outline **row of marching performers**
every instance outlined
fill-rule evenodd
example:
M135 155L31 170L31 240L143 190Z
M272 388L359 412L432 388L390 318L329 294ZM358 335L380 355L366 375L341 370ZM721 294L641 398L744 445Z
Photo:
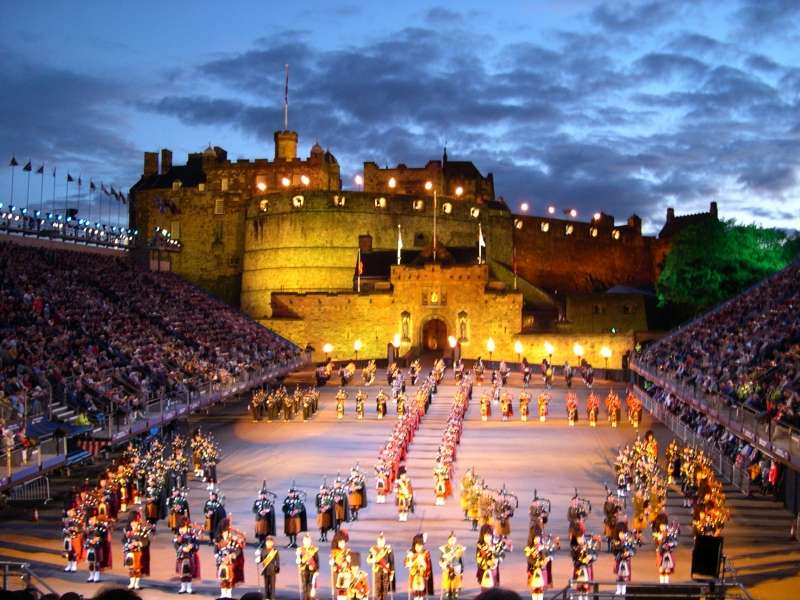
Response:
M594 371L590 363L583 358L576 371L566 360L562 368L562 373L566 387L571 389L576 372L582 379L590 390L594 381ZM471 370L467 370L461 358L454 364L454 374L456 381L460 381L464 375L471 372L476 384L483 385L486 369L481 357L478 357L474 362ZM496 369L490 371L490 381L492 385L505 386L512 371L505 361L501 361ZM540 372L542 382L548 390L552 387L556 368L549 358L544 358L541 363ZM519 366L519 371L522 377L523 389L532 383L533 368L526 358L523 358Z
M289 393L283 385L272 390L261 388L255 390L250 399L249 408L253 422L259 422L265 419L269 422L280 420L287 421L293 420L297 415L301 415L303 421L308 421L317 411L319 407L319 392L315 387L303 388L296 386L293 392Z
M380 420L386 417L389 403L394 404L394 410L398 419L402 419L408 410L408 398L404 388L394 386L390 397L380 388L375 399L375 410L377 419ZM337 420L342 420L347 414L347 405L350 397L348 392L341 387L335 396L335 408ZM354 397L354 412L356 419L361 420L365 419L365 406L368 399L367 393L363 390L358 390ZM432 380L416 390L414 398L417 402L423 401L429 403L429 391L435 384Z
M337 372L341 387L356 384L356 376L358 369L355 362L350 362L337 368L335 361L328 360L326 363L317 367L315 374L317 385L323 387ZM410 364L405 374L396 362L389 364L386 373L388 386L393 386L398 379L405 381L406 375L411 386L417 385L422 373L422 366L420 360L414 360ZM369 360L361 370L360 385L369 386L375 382L377 370L375 360ZM438 384L443 380L446 369L445 361L441 358L435 361L428 375Z
M188 502L184 490L187 483L189 464L186 438L176 434L168 443L154 437L150 442L138 446L130 444L119 460L111 463L93 488L86 479L81 489L73 488L66 501L62 525L64 554L67 564L64 571L75 572L85 558L89 573L87 581L99 582L102 571L112 566L111 534L122 513L136 507L124 530L123 551L131 579L129 587L138 589L141 576L148 574L149 564L146 548L159 520L170 514L170 526L175 532L178 523L188 516ZM212 439L198 431L191 440L196 473L215 479L218 452Z

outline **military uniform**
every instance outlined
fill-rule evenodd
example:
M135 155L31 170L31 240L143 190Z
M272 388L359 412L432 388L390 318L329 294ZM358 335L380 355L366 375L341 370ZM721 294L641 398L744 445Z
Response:
M391 546L386 543L382 531L375 544L371 546L368 552L367 561L371 566L372 570L372 585L375 600L387 600L390 593L395 591L395 573L394 554Z
M265 484L260 491L259 496L253 503L252 511L255 516L255 536L262 544L268 536L274 536L276 532L276 524L274 502L275 498L275 494L269 491Z
M257 568L263 579L264 585L264 596L265 600L275 600L276 582L277 575L280 571L280 558L278 549L274 544L272 537L268 537L260 543L256 551L256 558Z

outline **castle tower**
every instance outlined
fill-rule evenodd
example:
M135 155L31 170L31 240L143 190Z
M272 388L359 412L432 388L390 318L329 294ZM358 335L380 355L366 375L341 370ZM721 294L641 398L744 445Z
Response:
M275 149L275 161L280 160L291 161L297 159L297 152L298 136L297 132L285 130L283 131L277 131L274 133Z

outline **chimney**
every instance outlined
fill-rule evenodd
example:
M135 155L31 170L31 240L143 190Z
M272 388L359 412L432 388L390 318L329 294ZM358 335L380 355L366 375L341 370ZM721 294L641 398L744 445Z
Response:
M627 223L630 229L638 234L641 234L641 227L642 223L641 219L638 215L634 214L628 218Z
M146 176L156 175L158 172L158 152L144 152L144 166L143 175Z
M718 211L717 202L713 200L710 204L710 215L711 215L713 219L718 220Z
M667 208L667 213L666 217L667 223L668 223L672 222L675 218L675 213L674 208L670 207Z
M161 149L161 167L160 174L166 174L171 169L172 165L172 152L167 149Z

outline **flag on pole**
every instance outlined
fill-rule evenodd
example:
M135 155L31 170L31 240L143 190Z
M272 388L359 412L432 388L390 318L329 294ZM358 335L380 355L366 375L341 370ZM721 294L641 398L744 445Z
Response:
M32 170L32 165L30 159L23 168L22 170L26 172L31 172Z
M12 155L12 157L9 163L10 168L11 167L15 167L18 166L18 162L16 161L15 156Z
M482 233L482 228L479 222L479 229L478 246L479 250L478 259L478 263L482 265L482 249L486 247L485 239Z
M363 263L361 255L361 250L359 246L358 252L357 273L357 291L360 292L361 276L363 272Z
M68 172L66 180L68 182L74 182L74 179Z
M512 248L512 265L514 277L514 288L516 291L517 287L517 267L516 250L515 246L513 247Z
M93 192L96 191L96 187L92 180L90 179L89 189Z
M44 173L44 164L43 164L36 170L36 174L38 174L43 175Z
M403 243L401 231L401 225L398 224L398 229L397 252L397 265L401 265L401 252L403 248Z
M101 183L101 192L105 194L107 196L109 195L109 191L108 190L105 186L104 183Z
M78 187L80 188L82 185L82 181L81 176L79 176L77 182Z

